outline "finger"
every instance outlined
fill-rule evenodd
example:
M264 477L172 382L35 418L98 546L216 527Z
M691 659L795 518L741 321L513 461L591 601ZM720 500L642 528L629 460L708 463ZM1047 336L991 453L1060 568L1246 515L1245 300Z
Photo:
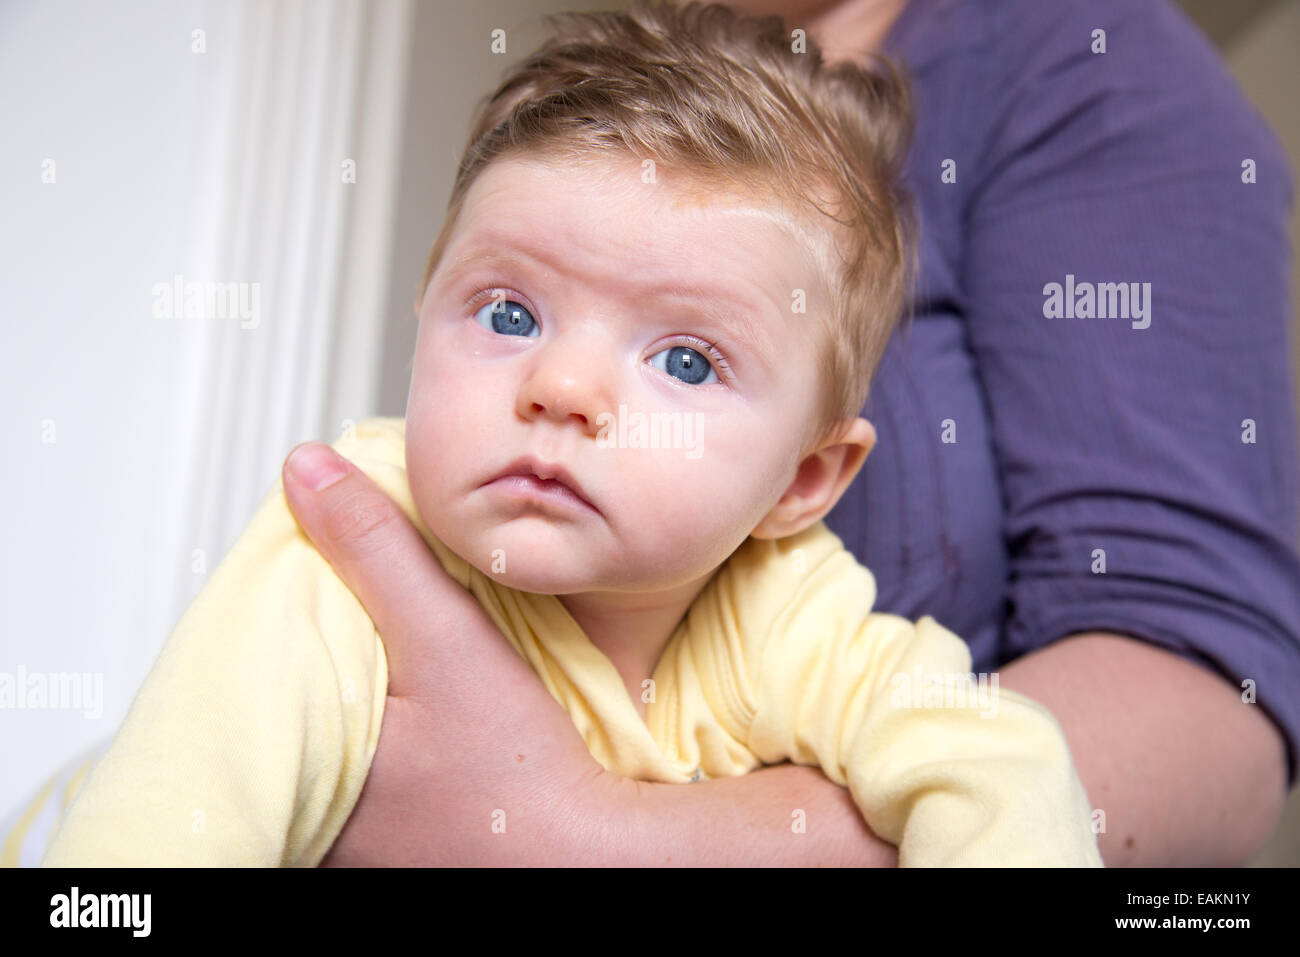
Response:
M453 581L403 512L370 478L326 445L308 442L295 448L285 460L282 475L286 497L294 516L317 549L364 606L383 639L389 668L389 694L421 696L432 685L434 651L440 648L445 658L461 638L484 627L496 629L470 594Z

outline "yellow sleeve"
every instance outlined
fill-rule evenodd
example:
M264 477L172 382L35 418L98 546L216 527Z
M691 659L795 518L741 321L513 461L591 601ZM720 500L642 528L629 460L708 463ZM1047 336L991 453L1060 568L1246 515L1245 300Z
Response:
M0 868L38 866L50 844L60 821L90 771L108 746L110 740L104 739L66 763L46 780L28 800L17 808L6 822L0 825Z
M899 866L1102 866L1088 802L1060 726L1047 709L1024 696L998 687L996 675L973 676L967 644L927 615L914 624L901 616L866 612L875 598L874 578L842 547L829 548L820 540L804 540L807 564L793 601L774 618L750 671L752 717L745 743L766 764L786 761L820 767L829 778L848 788L874 834L899 847ZM794 557L787 551L775 565L787 564Z
M171 634L104 757L94 767L70 807L42 862L46 866L314 866L326 855L358 799L376 748L386 696L387 674L382 644L366 612L299 529L278 482ZM363 432L357 442L335 443L342 453L365 469L367 444L385 440Z

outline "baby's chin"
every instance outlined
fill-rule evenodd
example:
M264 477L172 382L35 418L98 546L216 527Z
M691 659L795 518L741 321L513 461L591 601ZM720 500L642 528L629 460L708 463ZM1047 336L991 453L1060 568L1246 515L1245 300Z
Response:
M484 576L510 589L538 594L558 595L591 590L596 583L591 575L572 571L553 562L540 562L517 558L512 560L501 554L484 556L476 554L466 555L454 550Z
M534 593L557 595L589 590L602 584L598 550L575 534L575 530L541 524L515 522L483 530L447 529L445 535L439 536L444 543L485 576L513 589Z
M593 582L588 578L555 574L554 569L533 567L519 568L509 566L507 572L495 572L491 563L470 562L484 575L504 586L514 590L542 595L562 595L588 591L592 589Z

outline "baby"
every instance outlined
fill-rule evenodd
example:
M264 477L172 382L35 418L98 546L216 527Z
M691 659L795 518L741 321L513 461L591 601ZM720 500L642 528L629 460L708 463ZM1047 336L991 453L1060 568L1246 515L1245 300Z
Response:
M815 46L770 20L744 18L723 7L633 5L629 12L570 15L554 24L555 36L509 74L478 115L426 273L407 418L366 421L335 445L401 505L452 577L473 594L570 715L599 763L624 777L686 783L788 760L816 766L850 791L873 832L898 846L900 865L1101 865L1088 804L1059 725L1041 705L975 681L965 643L927 616L916 623L873 611L875 581L821 521L858 472L876 437L858 410L901 310L912 249L901 179L908 121L905 86L894 73L823 64ZM277 486L172 634L107 753L85 779L45 857L46 865L317 865L356 805L376 747L388 685L383 645L364 609L299 530Z

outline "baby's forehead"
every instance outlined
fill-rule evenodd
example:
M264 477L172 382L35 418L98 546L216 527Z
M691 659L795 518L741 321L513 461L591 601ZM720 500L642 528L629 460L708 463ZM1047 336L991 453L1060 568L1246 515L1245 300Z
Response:
M770 189L760 189L720 177L681 172L628 157L610 156L566 164L554 160L512 157L494 161L467 195L465 239L482 239L495 226L508 225L521 240L530 231L545 230L546 238L560 251L568 250L576 262L606 261L630 279L649 271L667 275L701 272L717 279L750 279L770 296L790 300L800 291L805 300L828 296L834 265L827 248L833 243L824 226L831 221L810 206Z

